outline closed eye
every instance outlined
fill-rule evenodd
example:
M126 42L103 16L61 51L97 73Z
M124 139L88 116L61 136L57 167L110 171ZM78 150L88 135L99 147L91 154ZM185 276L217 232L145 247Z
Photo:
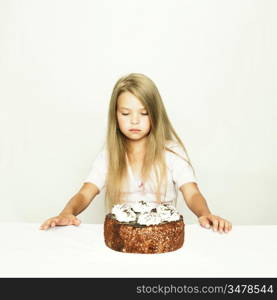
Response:
M130 115L127 113L120 113L125 116ZM146 115L148 115L148 113L140 113L145 116Z

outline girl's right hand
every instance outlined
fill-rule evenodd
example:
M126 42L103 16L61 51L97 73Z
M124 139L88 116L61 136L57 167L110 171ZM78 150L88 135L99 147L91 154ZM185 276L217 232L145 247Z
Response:
M40 227L41 230L43 230L47 229L51 227L52 228L56 226L75 225L80 225L81 221L78 219L77 219L75 215L71 214L67 214L63 215L58 215L58 216L47 219Z

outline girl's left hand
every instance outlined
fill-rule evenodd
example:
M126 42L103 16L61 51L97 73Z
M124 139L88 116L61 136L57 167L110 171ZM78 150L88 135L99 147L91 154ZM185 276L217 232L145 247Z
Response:
M210 214L208 215L200 216L198 219L199 222L201 226L205 228L209 228L212 227L214 231L217 231L221 233L225 232L225 233L229 232L232 228L232 223L227 220L215 215Z

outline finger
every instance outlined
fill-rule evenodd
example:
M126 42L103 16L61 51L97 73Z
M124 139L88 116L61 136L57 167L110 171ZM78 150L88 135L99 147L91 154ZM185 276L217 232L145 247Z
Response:
M218 229L218 223L219 223L216 217L213 217L212 219L213 225L212 226L214 231L217 231Z
M41 224L39 228L40 230L44 230L45 228L44 229L45 225L45 222Z
M222 233L223 233L223 231L225 224L225 220L224 219L220 219L219 222L219 232Z
M52 228L56 226L58 222L58 218L52 218L48 220L47 224L47 228Z
M80 225L80 223L79 219L78 219L75 217L71 219L71 223L69 223L76 226Z
M227 227L229 227L229 231L232 230L232 223L229 222L229 226Z
M72 217L71 221L73 225L79 225L81 223L79 219L75 217Z
M45 230L49 228L49 224L50 220L45 221L42 225L42 228L41 229Z
M229 230L229 222L227 221L225 221L224 230L224 231L226 234Z
M51 226L54 222L54 226L64 225L63 224L64 221L59 217L56 217L52 219L51 224Z
M208 230L210 227L210 226L209 222L205 222L204 224L203 222L203 227L207 228Z
M49 220L46 222L45 229L48 229L50 227L51 221L52 220Z
M203 218L201 219L200 220L200 225L205 228L210 228L210 226L208 218Z
M225 220L225 224L224 231L227 232L231 230L231 223L229 221Z

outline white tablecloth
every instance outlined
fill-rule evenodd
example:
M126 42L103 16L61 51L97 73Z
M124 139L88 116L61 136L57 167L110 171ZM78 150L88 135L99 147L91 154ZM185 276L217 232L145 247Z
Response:
M185 225L185 241L183 247L177 251L160 254L135 254L116 252L107 247L104 242L103 231L103 224L82 224L78 226L60 226L45 231L39 230L40 223L1 223L0 230L1 239L0 256L0 277L277 277L277 226L233 226L232 231L227 234L221 234L201 227L197 224Z

